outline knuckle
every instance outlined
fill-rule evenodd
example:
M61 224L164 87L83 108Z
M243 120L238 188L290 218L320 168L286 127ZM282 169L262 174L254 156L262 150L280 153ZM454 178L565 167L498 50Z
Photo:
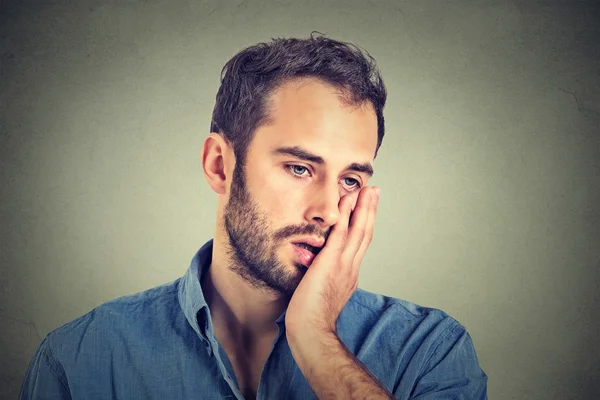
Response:
M357 232L359 238L361 242L365 239L367 233L365 228L359 228Z

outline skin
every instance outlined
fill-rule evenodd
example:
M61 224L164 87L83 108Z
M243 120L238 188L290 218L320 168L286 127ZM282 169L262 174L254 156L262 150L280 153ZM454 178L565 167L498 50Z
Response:
M248 368L261 369L269 349L277 333L276 319L286 310L286 329L292 353L307 376L310 368L324 353L315 352L315 340L339 351L329 355L358 368L357 373L369 374L342 347L331 347L336 338L335 321L357 286L358 270L372 236L377 199L370 196L377 191L368 186L369 174L343 169L352 162L372 164L377 142L377 119L372 105L348 106L341 99L336 90L318 80L306 78L287 83L275 91L270 98L271 123L257 129L248 150L245 169L237 164L232 148L222 136L212 132L205 141L202 150L202 159L205 176L210 186L218 195L217 227L213 245L212 263L201 283L210 309L217 338L238 367L246 361ZM297 262L290 244L302 235L326 239L326 245L307 270ZM270 155L271 147L300 146L323 158L326 164L320 165L286 155ZM315 391L328 392L318 378L310 378L309 382ZM257 385L257 374L247 377L252 387ZM308 330L314 334L302 335L298 333Z

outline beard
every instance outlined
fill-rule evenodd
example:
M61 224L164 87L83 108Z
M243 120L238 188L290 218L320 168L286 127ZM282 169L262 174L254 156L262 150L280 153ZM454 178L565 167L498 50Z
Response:
M262 212L247 190L246 178L243 166L236 162L233 174L229 199L224 209L224 226L228 239L228 245L226 251L229 262L229 268L252 286L262 289L268 292L290 298L293 294L307 270L303 265L293 262L293 269L279 258L277 254L278 244L291 235L283 235L284 231L274 236L269 234L270 227L268 218L266 213Z

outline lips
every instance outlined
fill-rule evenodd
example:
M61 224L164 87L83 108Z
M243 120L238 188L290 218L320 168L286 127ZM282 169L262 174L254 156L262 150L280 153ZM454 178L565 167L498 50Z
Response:
M314 254L318 254L323 247L325 243L324 239L320 239L314 238L310 236L307 236L294 239L293 244L302 245L307 249L314 253Z
M297 246L305 249L311 252L316 255L320 252L321 249L310 245L306 243L302 243L302 242L300 243L293 243Z
M299 246L299 245L292 243L292 247L294 251L297 260L303 265L308 268L312 263L312 262L316 256L315 254L305 248Z

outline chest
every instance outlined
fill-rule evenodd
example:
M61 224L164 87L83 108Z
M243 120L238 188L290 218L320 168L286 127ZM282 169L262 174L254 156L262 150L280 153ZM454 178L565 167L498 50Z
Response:
M270 352L271 346L261 348L247 349L225 349L234 371L240 390L244 395L245 399L250 400L256 399L262 371L266 361Z

